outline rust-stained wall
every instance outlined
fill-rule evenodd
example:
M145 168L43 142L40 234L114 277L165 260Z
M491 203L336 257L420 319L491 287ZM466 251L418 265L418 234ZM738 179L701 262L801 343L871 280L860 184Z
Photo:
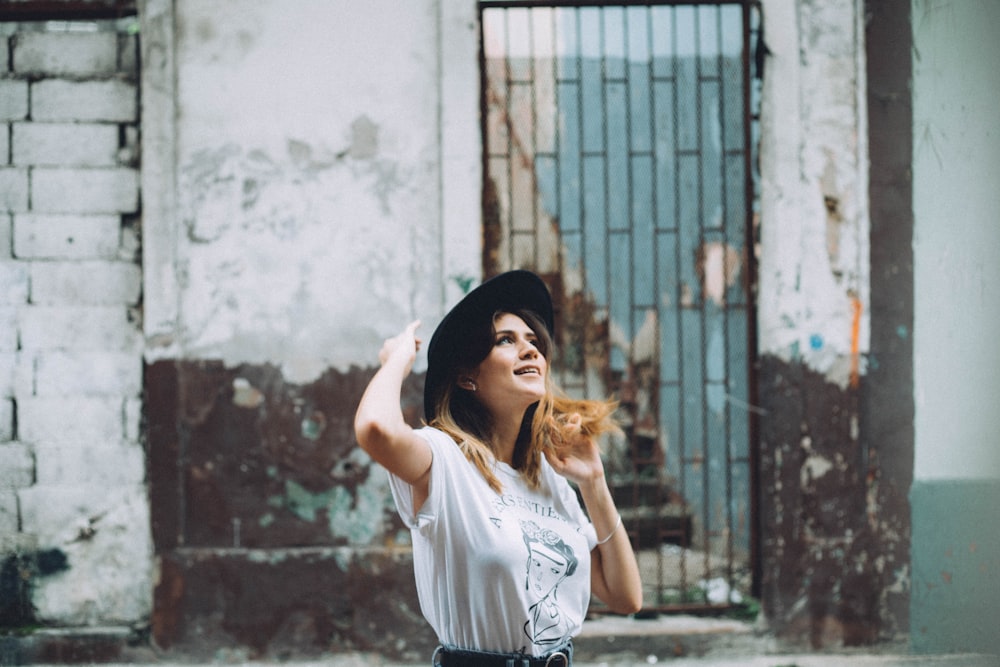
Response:
M760 445L762 596L770 625L781 636L816 648L865 645L894 637L905 629L909 582L908 566L909 524L906 475L900 476L891 461L886 469L882 449L863 431L860 405L863 389L842 389L801 365L765 356L760 362L761 441Z
M329 371L312 384L288 384L274 366L241 365L229 368L217 362L163 360L147 367L145 412L149 447L149 473L153 533L158 567L151 635L158 646L198 655L225 649L263 656L319 654L325 651L367 650L407 657L425 653L432 638L419 614L409 554L409 534L392 511L386 474L356 447L352 432L353 411L373 370L354 368L345 373ZM422 377L411 377L405 388L405 415L417 424L421 407Z
M815 647L861 645L898 637L908 629L910 515L907 496L912 478L912 351L906 338L912 323L911 217L907 176L910 119L907 86L909 62L909 2L864 3L816 0L802 3L764 2L765 36L770 52L765 65L762 156L760 344L758 374L759 416L759 518L763 607L770 627L785 638ZM790 127L779 122L787 113L796 118Z

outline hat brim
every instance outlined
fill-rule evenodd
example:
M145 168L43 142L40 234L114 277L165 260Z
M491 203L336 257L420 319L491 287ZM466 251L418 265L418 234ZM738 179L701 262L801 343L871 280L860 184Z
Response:
M428 422L434 417L434 405L448 377L454 350L467 342L476 325L486 320L492 321L494 313L515 310L528 310L539 316L551 336L554 331L554 316L551 296L545 283L534 273L524 270L514 270L496 276L484 282L463 297L442 319L431 338L428 348L428 363L424 387L424 416Z

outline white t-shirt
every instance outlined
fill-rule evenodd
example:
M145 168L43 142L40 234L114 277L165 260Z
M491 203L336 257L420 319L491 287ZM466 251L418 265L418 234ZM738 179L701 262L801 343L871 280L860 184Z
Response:
M539 489L531 489L518 472L499 461L495 470L504 488L501 494L496 493L448 435L429 426L416 432L428 442L433 452L428 499L414 515L411 486L390 473L391 488L400 517L411 530L416 585L423 614L437 634L440 643L470 649L543 655L579 632L590 601L590 553L598 538L569 483L543 459Z

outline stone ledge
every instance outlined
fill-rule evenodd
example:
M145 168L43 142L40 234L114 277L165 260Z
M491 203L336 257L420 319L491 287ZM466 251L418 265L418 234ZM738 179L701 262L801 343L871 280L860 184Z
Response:
M6 667L11 666L39 664L86 664L120 662L156 662L156 656L150 648L145 632L122 626L105 626L81 628L41 628L25 634L0 634L0 666Z

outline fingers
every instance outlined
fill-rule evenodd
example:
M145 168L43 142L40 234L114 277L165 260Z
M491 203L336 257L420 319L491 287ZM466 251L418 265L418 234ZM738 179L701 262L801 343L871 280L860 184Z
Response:
M384 340L379 355L380 362L384 364L388 358L398 351L408 353L413 356L420 349L422 341L415 336L415 331L420 325L420 319L410 322L399 334Z

